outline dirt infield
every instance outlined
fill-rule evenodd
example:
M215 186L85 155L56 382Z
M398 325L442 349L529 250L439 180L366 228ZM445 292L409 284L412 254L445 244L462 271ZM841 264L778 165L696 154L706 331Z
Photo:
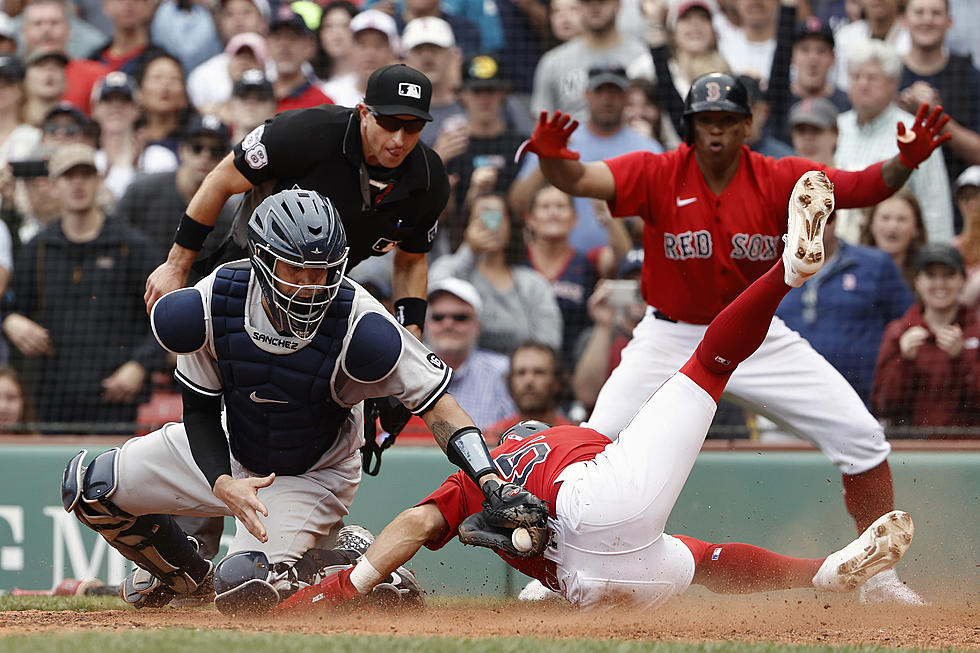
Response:
M612 610L601 613L582 613L562 603L467 602L432 601L425 611L393 612L370 608L323 613L304 619L276 620L266 618L247 623L220 615L212 609L166 609L138 612L126 609L97 612L48 612L36 610L0 613L0 635L12 634L149 629L180 627L266 632L372 634L376 635L474 637L506 636L699 642L714 641L771 642L783 644L864 645L937 649L959 648L980 650L980 605L977 598L935 601L927 608L861 605L851 596L817 596L812 590L739 597L692 593L655 611Z

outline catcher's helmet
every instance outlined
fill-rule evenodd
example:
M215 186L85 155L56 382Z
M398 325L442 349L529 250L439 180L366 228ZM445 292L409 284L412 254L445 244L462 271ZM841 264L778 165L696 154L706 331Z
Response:
M727 111L751 116L751 109L748 96L748 92L744 84L734 77L724 73L715 72L698 77L693 83L685 99L683 115L689 117L696 113L707 111Z
M506 430L499 439L498 446L508 440L521 440L542 431L552 428L551 426L543 422L536 420L523 420Z
M347 265L348 251L345 233L337 210L329 199L313 191L290 189L269 196L254 210L248 224L248 245L250 261L269 308L270 318L276 328L304 340L312 339L329 305L338 292ZM280 263L297 267L326 270L326 281L316 284L298 284L287 282L278 275L276 265Z

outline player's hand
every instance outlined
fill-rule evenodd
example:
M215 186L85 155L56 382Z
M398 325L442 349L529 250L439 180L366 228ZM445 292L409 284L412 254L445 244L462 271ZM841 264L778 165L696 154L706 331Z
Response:
M187 268L169 259L158 266L147 278L144 297L147 307L147 314L149 314L155 302L165 294L182 287L186 284L189 271L189 263ZM192 254L196 254L188 250L184 250ZM194 261L192 255L190 262Z
M907 360L914 360L921 346L929 336L930 332L925 327L919 326L912 326L899 337L899 345L901 356Z
M936 340L937 346L948 354L951 358L955 359L962 353L964 346L964 338L962 330L959 325L951 324L940 329L936 334Z
M3 331L14 346L25 356L32 357L54 354L53 344L48 330L25 316L14 313L7 316L3 322Z
M515 163L518 163L525 152L531 152L536 154L541 158L557 158L573 160L577 160L581 157L579 153L568 149L568 140L580 123L557 109L550 120L546 111L541 112L538 123L531 137L522 143L515 154Z
M897 139L899 151L898 157L902 164L908 168L915 168L929 157L935 149L951 139L953 135L941 133L950 119L949 115L944 114L941 106L936 106L930 113L928 104L923 103L919 107L910 130L900 121L897 126Z
M216 480L213 490L214 495L226 505L232 513L247 529L257 540L264 543L268 541L266 529L258 517L259 513L268 518L268 511L264 503L257 497L258 489L269 486L275 481L275 473L262 477L249 477L234 479L227 475L222 475Z
M127 402L135 399L142 388L147 375L145 368L136 361L128 361L113 372L110 376L103 379L101 384L104 390L103 397L107 402Z

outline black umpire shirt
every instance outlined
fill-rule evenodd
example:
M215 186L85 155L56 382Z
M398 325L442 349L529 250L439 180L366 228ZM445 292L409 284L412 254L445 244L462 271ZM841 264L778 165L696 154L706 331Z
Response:
M370 256L380 256L397 246L406 252L425 253L430 250L438 228L437 221L449 198L449 182L443 163L436 153L420 141L396 169L368 166L364 161L359 122L354 109L333 105L322 105L313 108L288 111L278 114L251 132L234 149L236 167L255 187L243 202L236 220L235 236L240 244L244 242L248 219L254 207L270 194L294 187L316 191L332 200L338 210L345 228L349 249L349 269Z

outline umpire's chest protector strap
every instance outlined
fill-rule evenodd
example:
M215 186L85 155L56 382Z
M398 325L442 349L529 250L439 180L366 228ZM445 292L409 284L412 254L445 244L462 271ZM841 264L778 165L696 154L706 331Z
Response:
M177 354L190 354L199 350L205 345L207 337L204 302L200 292L194 288L183 288L171 292L163 296L154 304L150 317L151 325L154 335L161 346L169 352Z

